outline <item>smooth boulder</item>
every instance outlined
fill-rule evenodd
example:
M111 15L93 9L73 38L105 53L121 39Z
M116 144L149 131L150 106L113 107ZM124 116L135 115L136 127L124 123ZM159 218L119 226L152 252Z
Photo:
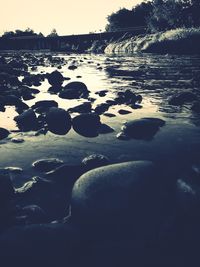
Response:
M7 129L0 127L0 140L5 139L3 138L7 138L10 133Z
M15 117L14 119L16 122L20 130L23 131L37 130L38 128L38 124L37 117L35 113L32 109L28 109L21 114Z
M49 131L50 131L55 134L62 135L64 135L68 133L71 128L71 118L68 112L63 109L54 107L53 107L51 108L50 108L48 113L46 115L46 120L48 127Z

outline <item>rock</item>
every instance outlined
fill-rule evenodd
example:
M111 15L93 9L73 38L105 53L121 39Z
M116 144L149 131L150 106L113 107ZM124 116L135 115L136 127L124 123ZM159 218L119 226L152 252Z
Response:
M73 65L71 65L67 68L70 70L74 70L77 69L77 66Z
M21 216L25 216L25 224L35 224L42 223L46 222L47 218L47 216L45 212L42 208L37 205L30 205L23 207L21 211Z
M50 108L48 113L46 115L46 120L48 127L49 131L50 131L55 134L62 135L64 135L68 133L71 128L71 118L68 112L63 109L54 107L53 107L51 108Z
M192 106L191 109L193 111L197 113L200 113L200 102L199 101L195 101Z
M105 134L114 132L115 130L108 125L106 124L101 124L100 128L99 129L99 134Z
M32 163L32 166L36 169L40 171L45 172L50 171L60 166L64 163L62 160L55 158L48 158L44 159L40 159Z
M89 113L85 113L87 114L82 114L77 116L73 118L72 123L73 129L79 134L85 137L94 137L98 136L99 130L101 125L100 118L97 114Z
M158 224L164 210L164 199L162 187L163 182L158 171L152 162L146 161L131 161L133 162L128 162L110 165L98 168L90 171L84 174L78 179L73 188L72 195L71 206L72 218L78 222L85 223L91 225L98 225L101 221L101 228L105 225L113 227L117 225L127 225L129 230L133 231L141 238L143 231L150 233L156 226ZM126 227L121 229L123 232Z
M21 131L25 131L36 130L38 129L38 123L37 118L35 113L32 109L28 109L21 114L15 117L14 119L17 123L18 126Z
M109 109L110 105L106 103L100 103L102 104L98 104L95 109L94 108L95 113L100 114L98 115L102 114Z
M53 86L61 86L62 82L63 84L64 79L63 75L58 71L56 71L58 70L54 71L51 73L47 75L48 82Z
M49 110L49 108L54 107L58 107L58 103L56 101L52 100L40 100L42 101L38 101L31 107L34 109L38 109L39 107L39 109L44 111L45 112Z
M170 105L177 105L175 106L186 104L184 103L189 103L194 101L197 100L197 96L194 93L190 92L183 92L176 94L171 97L168 102L169 102Z
M82 161L83 166L88 170L94 169L102 166L106 166L106 165L110 164L110 160L106 156L99 154L94 154L90 155L84 158Z
M123 132L119 132L116 136L117 139L122 140L130 140L130 137Z
M10 133L7 129L3 128L0 127L0 140L5 139L3 138L7 138Z
M118 113L122 115L126 115L127 114L132 113L132 112L128 110L121 109L117 111L119 112Z
M86 85L84 83L80 82L69 82L59 94L59 97L66 99L71 99L84 98L88 97L88 94L89 92Z
M111 113L106 112L106 113L103 114L104 116L112 118L112 117L116 117L116 115Z
M17 175L22 173L23 171L23 169L19 167L5 167L4 170L7 171L12 174L16 174Z
M86 113L87 113L91 112L91 108L92 106L90 102L86 102L84 103L79 105L75 107L71 108L68 109L69 112Z
M122 127L122 132L126 135L131 138L138 139L151 140L158 131L160 127L164 126L165 125L165 121L162 120L157 118L141 118L143 119L139 119L126 122Z
M14 143L23 143L25 140L23 138L19 138L15 137L16 138L12 138L11 141Z

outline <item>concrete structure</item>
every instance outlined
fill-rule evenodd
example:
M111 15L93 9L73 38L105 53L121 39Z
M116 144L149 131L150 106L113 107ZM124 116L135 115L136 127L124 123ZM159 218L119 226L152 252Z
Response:
M94 33L88 34L73 35L63 36L49 37L35 36L9 37L0 37L0 50L40 50L61 51L80 50L84 50L84 48L90 47L94 41L103 41L103 40L108 42L120 39L125 35L133 36L145 33L146 29L145 27L135 27L133 28L123 29L119 31L111 32Z

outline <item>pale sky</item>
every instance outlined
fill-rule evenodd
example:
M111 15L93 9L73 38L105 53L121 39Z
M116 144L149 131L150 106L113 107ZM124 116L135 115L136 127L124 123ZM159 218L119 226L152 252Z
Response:
M106 17L114 11L124 7L130 9L134 6L143 1L139 0L0 0L1 11L0 18L0 35L2 35L4 31L9 31L18 29L25 30L28 26L36 32L41 32L46 35L50 33L53 28L56 28L59 35L63 35L81 33L87 33L101 30L103 31L107 22Z

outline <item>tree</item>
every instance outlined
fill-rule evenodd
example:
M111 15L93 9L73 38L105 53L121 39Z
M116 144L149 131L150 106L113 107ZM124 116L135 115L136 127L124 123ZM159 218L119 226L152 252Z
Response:
M47 34L47 37L54 37L58 36L58 34L55 28L54 29L53 28L51 32L48 36Z

